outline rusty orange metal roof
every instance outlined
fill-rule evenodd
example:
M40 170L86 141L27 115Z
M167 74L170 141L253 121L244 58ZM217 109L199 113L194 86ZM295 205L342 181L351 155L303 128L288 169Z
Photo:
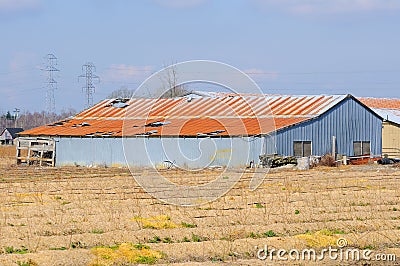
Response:
M388 109L399 109L400 111L400 99L392 98L358 98L359 100L367 106L371 108Z
M194 98L189 101L186 97L170 99L158 99L138 98L127 101L128 108L117 108L113 107L113 99L104 100L91 108L82 112L75 117L78 119L108 119L108 118L121 119L126 115L129 117L142 118L157 117L155 118L170 117L228 117L233 116L237 117L268 116L285 116L294 117L298 116L309 117L313 117L321 114L335 105L346 97L345 95L331 96L288 96L282 95L266 96L262 95L254 96L237 96L205 97Z
M185 97L166 99L137 98L131 99L107 99L78 114L73 118L25 131L19 134L25 136L84 136L105 137L138 136L142 135L151 136L185 136L189 137L208 136L247 136L265 134L317 117L336 105L347 97L347 95L323 96L325 95L307 96L271 95L218 94L213 97L199 97L195 98Z
M370 108L376 113L384 119L384 120L392 122L400 125L400 99L392 98L391 99L387 98L358 98L361 102Z

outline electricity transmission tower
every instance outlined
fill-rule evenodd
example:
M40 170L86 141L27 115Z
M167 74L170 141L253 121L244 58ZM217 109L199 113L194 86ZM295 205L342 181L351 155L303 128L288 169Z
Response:
M57 88L57 81L54 79L55 73L59 71L60 70L56 68L57 62L57 58L53 55L55 54L49 54L46 56L47 62L47 64L44 70L45 71L47 72L46 91L46 110L48 114L55 113L55 99L54 92Z
M93 83L94 79L100 82L100 80L99 76L98 76L93 73L97 70L96 69L93 63L88 62L82 66L82 70L83 74L78 77L78 81L80 77L81 78L85 78L85 86L82 87L82 89L85 94L86 99L85 108L90 108L93 104L93 94L95 91L95 87Z

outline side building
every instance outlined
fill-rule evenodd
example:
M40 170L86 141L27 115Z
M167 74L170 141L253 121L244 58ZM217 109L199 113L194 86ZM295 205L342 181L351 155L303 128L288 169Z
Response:
M391 158L400 158L400 99L374 98L359 98L361 102L362 102L369 107L376 113L380 115L383 119L382 136L382 153L387 155Z
M1 132L0 137L0 141L1 145L12 145L14 144L14 140L19 136L16 135L24 130L21 128L6 128Z
M182 97L170 99L107 99L71 118L20 133L20 143L33 143L35 139L52 139L55 144L55 162L56 166L67 165L105 165L110 166L129 165L141 167L162 166L166 164L173 164L187 168L198 168L214 166L243 167L252 163L259 164L259 156L263 154L275 154L300 157L313 155L318 156L330 153L352 156L366 155L380 156L382 152L382 118L365 105L351 95L254 95L246 94L210 93L208 97Z

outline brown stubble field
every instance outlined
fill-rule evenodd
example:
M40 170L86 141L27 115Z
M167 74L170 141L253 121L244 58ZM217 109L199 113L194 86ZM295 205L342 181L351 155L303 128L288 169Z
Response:
M182 207L165 204L151 197L138 186L127 168L95 168L73 167L49 168L14 166L14 149L0 147L0 265L128 265L132 262L185 265L199 264L271 265L279 262L261 261L256 258L256 246L263 247L266 243L269 247L288 249L312 248L319 250L330 245L335 245L338 238L345 238L351 247L371 250L375 253L397 254L397 261L392 263L368 262L373 265L391 265L400 264L400 168L376 166L345 166L337 168L318 168L307 171L281 170L268 172L263 183L256 191L249 191L248 187L251 174L249 170L230 192L213 202L196 207ZM176 183L203 182L221 174L219 169L188 174L177 170L163 170ZM293 261L278 263L300 265L327 265L350 264L362 265L366 262L332 261L326 258L323 262ZM152 170L143 170L145 175L153 176ZM228 177L235 171L223 174Z

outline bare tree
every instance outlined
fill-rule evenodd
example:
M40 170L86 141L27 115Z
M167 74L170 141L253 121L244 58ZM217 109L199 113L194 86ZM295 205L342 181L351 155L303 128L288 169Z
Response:
M134 90L131 90L126 87L121 87L121 88L114 91L109 95L108 94L108 98L131 98L133 96L134 92Z
M191 93L186 86L178 83L178 75L175 63L170 65L171 66L166 66L164 71L160 72L162 73L157 75L161 82L161 87L157 88L147 88L147 94L141 94L135 95L135 90L128 89L127 87L122 87L114 91L108 95L108 98L130 98L134 95L135 97L164 98L170 98L179 97L187 95Z
M178 83L178 75L175 63L174 65L174 63L169 66L165 67L166 71L165 75L164 75L160 77L162 82L162 93L160 97L163 98L171 98L184 96L188 94L190 94L190 92L186 87L185 85L179 84Z

